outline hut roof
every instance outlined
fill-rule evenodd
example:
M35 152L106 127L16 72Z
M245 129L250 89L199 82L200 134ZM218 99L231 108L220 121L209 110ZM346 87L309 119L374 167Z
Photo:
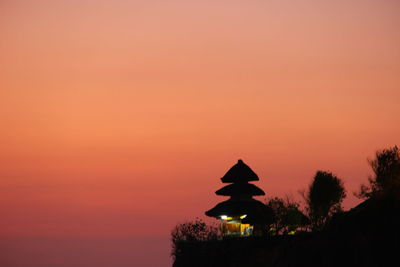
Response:
M266 205L259 201L254 199L242 200L235 200L229 199L229 200L222 202L218 204L213 208L205 212L206 215L210 217L214 217L218 218L223 215L230 217L242 216L246 214L252 217L263 216L270 214L270 209Z
M232 167L228 170L228 171L221 179L223 183L232 183L243 182L254 181L258 181L259 179L257 175L254 171L252 171L250 167L243 162L243 161L239 159L237 163Z
M235 183L226 186L220 189L215 192L217 195L227 196L240 195L249 195L254 196L265 195L264 191L258 187L252 184L246 183Z

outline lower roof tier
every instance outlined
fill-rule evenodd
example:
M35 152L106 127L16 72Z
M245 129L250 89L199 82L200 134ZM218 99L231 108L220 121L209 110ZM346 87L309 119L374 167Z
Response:
M252 198L247 200L234 200L230 199L226 201L220 203L211 209L205 212L206 216L213 217L220 219L222 215L223 216L232 217L236 217L246 215L246 220L254 222L257 221L264 221L272 219L273 214L271 209L261 202Z

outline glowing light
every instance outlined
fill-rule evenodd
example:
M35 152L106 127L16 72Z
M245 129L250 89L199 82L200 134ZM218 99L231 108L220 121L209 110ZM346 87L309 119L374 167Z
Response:
M223 215L219 216L222 218L220 219L226 220L228 217L229 216Z
M243 219L247 217L246 213L245 215L240 216L240 219Z

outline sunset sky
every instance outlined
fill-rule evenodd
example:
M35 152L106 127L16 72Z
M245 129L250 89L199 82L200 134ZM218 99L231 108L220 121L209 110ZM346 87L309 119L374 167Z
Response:
M119 0L0 0L0 265L5 267L170 266L169 233L176 224L196 217L205 218L204 212L223 199L213 193L222 186L219 179L240 157L260 176L258 184L266 193L266 197L290 195L300 201L298 191L306 188L317 170L329 170L344 180L348 196L343 204L347 210L361 202L352 195L371 173L367 160L379 149L400 144L400 0L268 0L137 1Z

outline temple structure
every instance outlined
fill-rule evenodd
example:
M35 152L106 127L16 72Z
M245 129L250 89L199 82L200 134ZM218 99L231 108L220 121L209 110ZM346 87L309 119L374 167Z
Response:
M229 196L229 199L218 204L211 209L205 212L206 216L214 217L221 220L221 230L224 235L232 235L247 236L252 234L257 235L267 230L267 226L272 218L272 211L263 203L253 198L253 196L258 196L265 195L264 191L253 184L249 183L251 181L258 181L259 179L256 173L247 165L242 160L238 160L237 164L232 167L228 171L220 180L224 183L230 183L214 193L223 196Z

